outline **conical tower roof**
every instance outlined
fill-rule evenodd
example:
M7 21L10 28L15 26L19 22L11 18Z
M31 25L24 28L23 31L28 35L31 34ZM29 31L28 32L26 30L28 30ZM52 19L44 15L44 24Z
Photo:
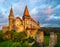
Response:
M23 16L30 16L27 6L26 5Z
M13 10L11 6L9 17L14 17Z

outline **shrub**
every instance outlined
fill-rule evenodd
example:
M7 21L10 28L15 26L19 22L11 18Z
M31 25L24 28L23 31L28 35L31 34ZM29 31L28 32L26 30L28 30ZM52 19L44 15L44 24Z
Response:
M22 44L22 47L30 47L29 43L26 41Z
M21 33L14 32L12 35L12 40L15 42L19 42L23 41L26 37L25 33L23 32L19 32Z
M1 31L0 32L0 42L4 41L3 40L4 33Z
M30 44L32 42L36 40L31 37L30 36L27 40Z

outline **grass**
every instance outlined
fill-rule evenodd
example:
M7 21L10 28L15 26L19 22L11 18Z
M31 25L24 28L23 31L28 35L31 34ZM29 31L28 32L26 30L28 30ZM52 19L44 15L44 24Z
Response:
M5 40L7 41L4 41L0 43L0 47L12 47L10 46L14 43L13 42L9 40Z
M57 43L56 47L60 47L60 33L56 34L58 35L57 40L58 38Z
M49 36L44 36L44 45L49 45Z

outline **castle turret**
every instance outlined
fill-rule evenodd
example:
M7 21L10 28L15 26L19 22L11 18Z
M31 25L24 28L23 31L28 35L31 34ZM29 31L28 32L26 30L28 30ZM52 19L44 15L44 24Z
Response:
M28 28L29 21L27 20L30 20L30 16L27 6L26 6L24 11L23 18L23 24L26 30L26 28Z
M13 9L11 7L9 17L9 31L13 30L14 28L14 18Z
M30 16L27 6L26 6L24 11L23 18L23 19L29 17L30 17Z

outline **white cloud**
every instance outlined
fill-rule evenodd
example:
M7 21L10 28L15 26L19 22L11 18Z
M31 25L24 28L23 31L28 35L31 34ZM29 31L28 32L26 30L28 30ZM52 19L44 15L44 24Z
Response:
M20 16L24 15L23 14L23 13L25 6L23 5L21 5L18 3L14 4L13 3L13 8L15 17Z
M60 25L56 24L53 24L49 23L47 24L46 22L45 24L41 24L41 27L60 27Z
M41 27L45 27L49 25L52 25L50 24L46 24L48 23L45 24L41 24Z
M8 13L4 13L8 10L4 8L0 8L0 11L1 13L4 18L8 18L9 11Z
M49 18L56 19L60 19L60 16L55 16L57 15L53 14L49 16Z
M30 12L31 14L36 14L41 11L41 12L44 11L45 9L48 9L50 11L51 8L52 7L52 5L48 5L48 4L43 4L34 8ZM40 9L38 10L38 9ZM41 10L39 11L39 10ZM49 9L48 8L49 8Z
M35 0L30 0L31 4L34 4L39 1Z
M53 8L55 10L60 8L60 4L58 5L57 6Z
M0 3L3 3L7 0L0 0Z
M30 12L31 15L36 15L38 13L37 8L33 8Z
M45 10L44 9L43 13L48 14L48 15L52 13L53 13L53 12L52 8L49 8Z
M37 8L43 9L52 8L52 5L46 4L42 4Z
M45 19L46 23L48 21L54 20L52 19L56 19L56 20L60 19L60 16L55 16L55 14L51 14L53 15L47 16L49 17Z
M60 19L60 16L50 16L55 19Z

